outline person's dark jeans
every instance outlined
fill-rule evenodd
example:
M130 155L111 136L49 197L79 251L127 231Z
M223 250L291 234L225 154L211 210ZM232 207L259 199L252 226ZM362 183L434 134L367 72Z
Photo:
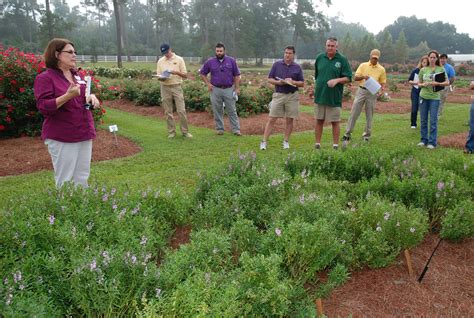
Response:
M439 106L440 100L426 99L420 98L421 102L420 107L420 125L421 141L426 145L431 145L435 147L437 146L438 115ZM429 123L429 128L427 127Z
M474 152L474 100L471 105L470 114L470 121L469 123L470 129L465 147L467 151L472 152Z
M415 88L412 88L411 93L411 126L417 126L417 116L419 108L420 100L419 96L420 94L420 90Z

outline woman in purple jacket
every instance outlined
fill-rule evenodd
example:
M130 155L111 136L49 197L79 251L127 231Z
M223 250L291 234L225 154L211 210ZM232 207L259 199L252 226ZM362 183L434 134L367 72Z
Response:
M86 97L86 82L76 70L76 52L73 43L66 39L55 38L48 43L44 53L44 60L48 69L37 76L34 85L34 92L37 103L37 107L44 117L44 121L41 136L47 146L52 159L54 170L56 186L61 187L64 182L71 181L76 185L88 186L87 182L90 172L90 165L92 153L92 140L96 135L92 113L89 109L90 105L94 107L99 107L99 102L95 95L90 94Z

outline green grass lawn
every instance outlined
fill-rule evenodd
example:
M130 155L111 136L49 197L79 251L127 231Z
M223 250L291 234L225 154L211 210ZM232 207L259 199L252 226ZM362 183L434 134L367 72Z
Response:
M93 163L90 180L91 184L105 185L120 188L142 189L147 187L158 188L178 187L192 193L199 173L212 171L227 164L229 158L240 152L255 151L270 162L279 162L290 153L281 149L282 135L272 135L269 142L268 150L264 152L257 150L262 136L250 136L236 137L230 134L218 136L210 129L191 127L194 139L185 139L179 136L169 141L166 131L166 122L155 118L149 118L112 109L107 109L105 128L108 124L118 124L120 134L137 142L144 150L140 153L131 157ZM391 150L407 146L414 147L419 140L419 131L409 128L409 114L376 114L373 123L373 137L370 142L370 147ZM53 186L53 171L42 171L25 175L0 178L0 205L4 205L8 199ZM466 123L469 112L469 104L449 104L439 122L439 132L441 136L468 130ZM291 152L313 152L314 136L313 130L294 134L291 139ZM446 156L462 155L461 151L441 147L433 151L418 149L426 152L426 160L437 160ZM357 123L353 136L354 144L359 144L365 122L365 116L362 114ZM323 151L329 151L332 142L331 127L325 127L323 135ZM313 113L313 106L301 106L301 112ZM342 117L346 121L350 113L343 110ZM341 134L346 125L341 124ZM114 142L111 135L110 142Z

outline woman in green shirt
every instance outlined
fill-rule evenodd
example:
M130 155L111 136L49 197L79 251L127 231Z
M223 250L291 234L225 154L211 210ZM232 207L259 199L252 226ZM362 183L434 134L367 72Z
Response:
M421 140L418 146L427 146L428 149L434 149L437 145L437 137L438 115L439 106L441 97L438 89L449 85L448 77L445 71L444 67L440 66L439 57L439 53L433 50L428 53L429 64L421 69L419 75L419 86L421 87L420 96L420 126ZM440 80L441 74L444 74L444 81ZM428 132L428 116L429 118L429 135Z

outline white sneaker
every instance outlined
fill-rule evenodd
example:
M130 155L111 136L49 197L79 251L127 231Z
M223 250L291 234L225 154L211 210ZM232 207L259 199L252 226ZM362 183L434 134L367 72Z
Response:
M422 147L426 146L425 143L421 142L420 142L416 145Z
M427 144L427 149L435 149L435 146L430 144L428 146Z
M409 127L412 129L416 129L418 127L414 126Z
M265 141L261 141L260 146L260 150L266 150L267 144L267 142Z
M287 141L283 141L283 149L289 149L290 147L289 142Z

